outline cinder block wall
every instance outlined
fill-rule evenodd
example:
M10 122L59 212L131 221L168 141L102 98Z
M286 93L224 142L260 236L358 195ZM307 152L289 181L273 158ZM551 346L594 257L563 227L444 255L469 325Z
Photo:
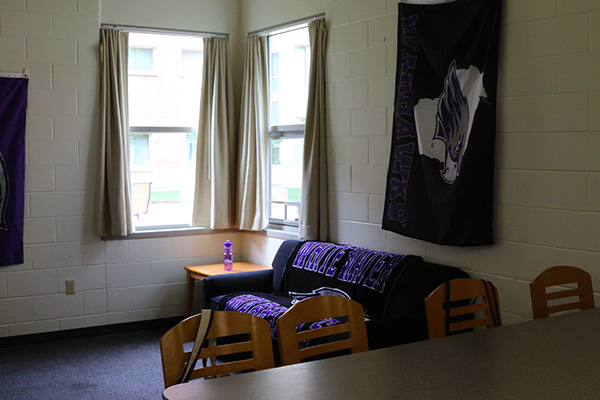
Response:
M15 0L0 2L0 72L22 72L25 67L30 75L26 144L25 264L0 268L0 336L17 335L107 323L108 310L104 243L94 238L91 232L98 118L97 106L99 1L34 1ZM76 279L76 294L65 296L64 279Z
M385 176L390 150L397 40L397 0L334 0L325 2L330 29L328 56L328 108L331 223L332 240L385 250L419 254L431 261L460 266L475 276L488 279L498 285L505 324L531 318L531 311L528 284L543 268L560 264L574 265L588 270L594 276L594 286L600 291L600 109L600 3L595 0L505 0L501 37L495 207L496 245L477 248L462 248L439 246L407 238L381 230L385 187Z
M595 0L505 0L500 61L496 183L496 245L482 248L460 248L436 246L383 231L380 227L389 153L396 52L396 0L323 0L330 29L328 49L328 145L330 169L331 240L396 252L419 254L432 261L465 267L473 276L489 278L499 287L505 324L531 318L528 283L545 267L557 264L574 264L592 272L596 289L600 287L600 89L600 4ZM238 256L267 264L281 240L250 233L220 234L102 242L92 232L98 129L98 55L99 0L0 0L0 72L21 72L25 66L30 73L29 112L27 121L26 210L25 222L26 262L22 265L0 268L0 337L183 315L185 290L183 265L220 261L220 247L225 239L235 240ZM248 19L248 31L318 13L302 8L294 15L284 14L299 4L293 1L275 16L248 10L255 5L281 7L281 0L243 0L241 7ZM211 15L223 11L222 0L196 0L210 5ZM76 279L76 294L65 295L65 279ZM223 24L239 25L239 13L233 10L231 19ZM173 27L177 19L170 13L165 27ZM210 29L218 30L212 17ZM242 59L243 45L236 49ZM241 31L238 44L246 33Z
M30 76L26 139L25 263L21 265L0 267L0 337L62 330L183 315L185 298L185 265L217 262L222 259L222 242L228 238L236 244L235 256L245 258L241 232L147 239L102 241L92 233L99 127L98 103L100 0L8 0L0 2L0 72L22 72L26 67ZM70 296L65 293L66 279L75 279L76 293ZM266 253L259 248L251 260L268 263ZM225 7L215 0L216 9Z

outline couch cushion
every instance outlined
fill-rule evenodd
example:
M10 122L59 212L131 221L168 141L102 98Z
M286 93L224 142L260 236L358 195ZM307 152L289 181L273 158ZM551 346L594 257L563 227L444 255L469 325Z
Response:
M297 247L290 255L282 280L282 292L292 297L304 297L317 294L330 294L342 292L348 297L362 304L366 315L375 318L381 317L390 293L406 267L411 263L422 258L414 255L402 255L366 249L355 246L338 245L326 242L320 242L308 241Z

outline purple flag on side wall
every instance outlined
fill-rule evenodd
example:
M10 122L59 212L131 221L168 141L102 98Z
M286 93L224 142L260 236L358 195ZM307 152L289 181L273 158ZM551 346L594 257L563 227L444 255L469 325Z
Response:
M23 263L23 228L25 153L25 130L28 78L0 77L0 266L19 264Z

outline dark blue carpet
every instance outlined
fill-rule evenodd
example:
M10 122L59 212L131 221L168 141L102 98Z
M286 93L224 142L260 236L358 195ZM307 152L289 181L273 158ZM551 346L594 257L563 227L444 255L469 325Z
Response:
M13 400L33 399L37 400L82 399L121 399L125 400L160 399L164 389L160 356L159 339L166 329L153 330L25 346L11 347L0 349L0 400Z

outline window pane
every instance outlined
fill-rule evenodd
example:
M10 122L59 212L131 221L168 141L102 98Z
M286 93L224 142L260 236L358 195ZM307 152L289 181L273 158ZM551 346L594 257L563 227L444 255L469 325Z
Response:
M308 69L310 62L308 27L269 36L270 70L270 100L271 106L270 125L291 125L304 124L305 118L308 92L307 85ZM277 113L273 112L275 110L274 103L277 103Z
M302 127L305 123L308 92L308 82L310 63L310 50L307 24L293 25L271 34L268 39L269 47L269 113L270 137L269 211L271 224L298 224L302 186L302 173L303 131Z
M129 109L130 125L131 183L151 183L150 201L147 212L135 216L134 223L137 230L150 227L187 226L191 224L192 207L195 179L196 133L198 121L201 83L201 79L190 79L181 72L189 70L191 74L201 69L203 42L201 37L156 34L130 33L130 50L134 48L153 48L153 75L141 75L131 66L129 72Z
M301 197L302 175L302 162L303 138L270 139L271 153L271 164L270 168L271 188L270 201L271 199L270 217L286 221L297 221L299 216L299 208Z
M130 69L128 82L129 88L129 106L130 126L185 127L197 127L198 121L200 97L201 79L185 79L181 77L179 61L181 56L182 49L203 52L203 41L201 37L174 35L151 34L135 33L131 32L129 37L130 47L137 46L154 47L154 72L152 76L136 75Z

